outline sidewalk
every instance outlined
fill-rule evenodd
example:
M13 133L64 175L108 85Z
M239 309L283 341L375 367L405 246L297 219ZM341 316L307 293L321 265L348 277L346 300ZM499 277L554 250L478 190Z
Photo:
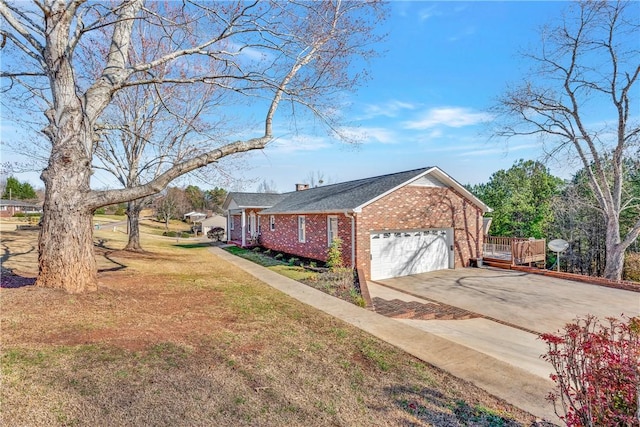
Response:
M507 362L510 357L504 356L501 360L453 341L398 320L386 317L333 297L280 275L247 260L235 256L217 247L212 247L211 252L218 257L235 265L274 288L306 304L325 312L377 337L430 364L478 386L492 394L538 417L555 423L559 423L552 406L544 399L554 386L542 373L533 373L532 369L524 369Z

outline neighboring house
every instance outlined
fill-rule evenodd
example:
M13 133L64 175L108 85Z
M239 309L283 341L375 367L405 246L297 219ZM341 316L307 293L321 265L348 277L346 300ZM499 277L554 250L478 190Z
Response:
M207 217L208 216L204 213L193 211L188 213L183 216L184 221L189 221L193 223L194 223Z
M220 227L226 230L227 224L227 217L216 214L207 218L198 220L196 221L194 226L197 233L203 236L207 236L208 231L216 227Z
M42 210L41 207L35 204L22 201L23 200L12 200L0 199L0 217L12 217L17 213L30 214L34 214L41 213Z
M228 210L229 239L247 247L257 241L264 247L298 256L325 261L328 248L334 237L339 237L342 241L344 264L361 270L366 279L375 280L449 268L468 266L471 258L480 257L483 245L483 214L491 209L448 175L437 167L419 169L313 188L299 184L294 192L283 194L229 193L223 207Z

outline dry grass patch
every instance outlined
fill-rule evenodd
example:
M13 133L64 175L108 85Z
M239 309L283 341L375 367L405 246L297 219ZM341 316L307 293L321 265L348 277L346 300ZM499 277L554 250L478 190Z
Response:
M532 425L533 417L508 405L473 386L429 366L375 338L281 294L194 244L175 246L175 239L152 238L142 242L148 252L140 255L121 252L117 248L123 238L105 237L101 265L120 265L118 270L102 268L98 292L76 295L30 286L2 290L2 424L28 426L84 425L107 426L241 425L280 426L339 425L348 426L447 425Z

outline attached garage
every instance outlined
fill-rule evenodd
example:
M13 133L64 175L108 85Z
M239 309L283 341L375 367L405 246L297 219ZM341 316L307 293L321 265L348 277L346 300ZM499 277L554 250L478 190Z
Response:
M422 273L444 269L453 268L453 229L430 229L408 230L393 232L388 231L372 232L370 237L371 265L371 279L376 280Z

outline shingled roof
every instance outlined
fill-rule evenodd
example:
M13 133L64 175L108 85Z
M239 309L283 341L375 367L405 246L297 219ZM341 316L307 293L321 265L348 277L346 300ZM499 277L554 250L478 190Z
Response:
M307 190L292 192L272 207L263 211L264 214L289 213L300 213L329 212L353 210L381 195L427 172L430 168L423 168L414 170L379 176L341 183L312 188Z
M492 210L448 175L436 167L426 167L418 169L323 186L281 194L231 192L228 196L224 208L227 210L232 199L239 208L264 208L260 214L294 214L355 211L396 189L428 174L433 174L433 176L447 185L453 187L486 212Z
M235 202L238 208L267 208L275 205L288 196L289 193L282 194L272 193L256 193L234 192L230 192L223 206L224 210L229 208L228 203L232 200Z

